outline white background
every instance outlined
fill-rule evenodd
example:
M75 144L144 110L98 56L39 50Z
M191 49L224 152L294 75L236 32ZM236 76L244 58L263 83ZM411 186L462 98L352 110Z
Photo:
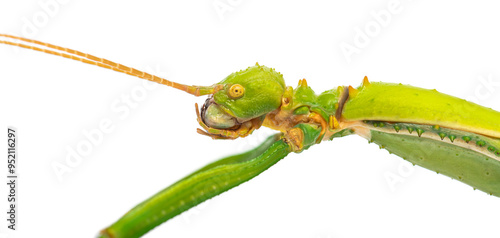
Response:
M435 89L462 98L473 99L485 106L500 110L500 63L499 4L494 1L395 1L397 10L382 27L371 13L388 12L390 1L280 1L155 1L90 1L70 0L47 13L42 6L47 0L17 2L0 0L0 32L24 36L89 53L157 74L168 79L188 84L210 85L219 81L232 72L259 63L276 69L284 74L287 84L294 86L303 77L317 93L342 85L358 85L366 74L371 81L394 82ZM193 171L216 159L252 148L272 132L263 129L248 138L231 141L215 141L196 133L194 102L203 103L204 98L196 98L163 85L151 90L143 89L143 80L108 70L49 55L2 45L0 49L0 127L4 132L8 125L18 127L20 169L18 232L7 232L4 215L0 215L0 233L7 237L92 237L138 203ZM145 237L300 237L323 238L365 237L466 237L497 236L500 219L499 199L431 171L416 167L356 136L321 143L300 154L292 154L258 177L167 222L151 232ZM87 156L59 181L52 167L53 163L66 163L67 149L88 141L82 132L98 129L102 119L112 120L114 131L104 134L102 143L94 145ZM124 106L121 96L135 94L135 108L127 107L129 115L112 110L112 105ZM358 47L358 53L352 55L349 63L340 47L347 44ZM355 44L358 30L371 35L365 45ZM6 210L6 185L1 185L0 212ZM224 12L218 12L213 4L230 7ZM391 185L387 180L387 176L402 179ZM493 83L486 87L483 82L489 78ZM3 142L0 151L7 151ZM31 23L31 32L25 31Z

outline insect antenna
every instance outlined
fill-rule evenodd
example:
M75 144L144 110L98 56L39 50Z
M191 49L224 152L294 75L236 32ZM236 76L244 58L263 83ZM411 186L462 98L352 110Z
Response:
M181 90L196 96L200 96L214 93L222 87L221 85L205 86L191 86L173 82L157 76L124 65L85 53L71 49L62 47L39 41L16 36L5 34L0 34L0 37L3 37L31 43L31 45L4 40L0 40L0 43L24 48L59 56L70 59L112 70L130 75L165 85ZM47 47L45 48L41 48L37 46Z

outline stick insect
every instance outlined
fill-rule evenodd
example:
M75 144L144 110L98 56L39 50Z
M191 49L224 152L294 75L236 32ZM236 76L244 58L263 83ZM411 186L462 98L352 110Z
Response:
M448 176L494 196L500 196L500 113L491 109L431 90L404 85L369 81L366 76L359 87L343 86L317 94L309 87L305 79L300 80L296 88L287 86L282 75L275 70L258 64L231 74L218 83L210 86L190 86L170 81L114 62L77 51L29 39L4 34L0 36L25 42L21 43L4 40L0 43L21 47L56 55L120 72L169 86L196 96L209 96L201 107L196 104L197 121L202 129L197 130L199 134L216 139L235 139L248 136L262 126L280 131L256 148L244 153L224 158L203 167L161 191L132 209L111 225L101 231L100 237L139 237L161 224L204 201L224 192L255 177L291 153L299 153L318 143L351 135L358 135L415 164Z

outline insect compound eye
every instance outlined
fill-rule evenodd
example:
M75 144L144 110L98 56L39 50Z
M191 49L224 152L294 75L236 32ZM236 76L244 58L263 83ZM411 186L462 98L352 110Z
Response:
M242 85L238 84L235 84L231 86L229 90L229 96L233 99L237 99L243 96L245 91L245 89Z

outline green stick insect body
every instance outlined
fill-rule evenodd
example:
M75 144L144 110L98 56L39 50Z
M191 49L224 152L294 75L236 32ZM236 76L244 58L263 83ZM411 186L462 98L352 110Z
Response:
M305 79L301 80L296 88L286 86L282 75L271 68L258 65L231 74L220 82L208 87L189 86L173 82L103 59L76 51L36 41L8 35L1 36L25 41L38 46L4 41L0 42L44 52L107 68L170 86L197 96L210 95L200 110L196 110L200 126L199 133L217 139L234 139L247 136L263 125L281 132L270 137L258 147L245 153L227 157L212 163L196 171L161 191L132 209L113 224L101 231L100 237L139 237L164 222L208 199L224 192L258 175L292 152L299 153L322 141L356 134L415 164L448 176L494 196L500 196L500 113L473 103L432 90L423 89L405 85L373 82L369 82L366 77L358 88L343 86L317 94L308 86Z

